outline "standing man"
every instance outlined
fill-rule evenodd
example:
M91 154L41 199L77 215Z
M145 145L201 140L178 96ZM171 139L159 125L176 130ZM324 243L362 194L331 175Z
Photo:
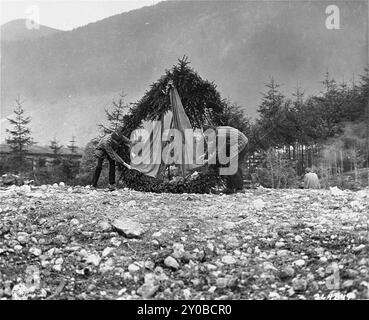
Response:
M219 145L218 141L219 135L223 132L228 131L230 135L234 135L237 139L237 146L238 158L237 169L236 173L232 175L228 175L226 179L226 193L232 193L243 190L243 179L242 164L247 152L246 146L248 142L248 138L242 132L235 128L228 126L220 126L216 127L208 125L204 125L203 130L205 131L209 129L215 130L216 134L217 146L215 154L209 155L206 161L207 163L212 158L217 156L216 152L218 151ZM226 139L226 147L229 151L231 149L230 140ZM218 166L219 166L218 159L216 160ZM229 155L232 157L235 155Z
M132 168L116 153L124 144L131 148L131 142L128 138L124 136L122 132L122 128L118 128L117 130L112 133L107 135L101 139L96 147L95 155L98 159L96 168L94 173L92 182L92 186L96 188L102 170L102 166L105 159L109 160L109 190L111 191L115 190L115 163L116 161L127 167L128 169Z

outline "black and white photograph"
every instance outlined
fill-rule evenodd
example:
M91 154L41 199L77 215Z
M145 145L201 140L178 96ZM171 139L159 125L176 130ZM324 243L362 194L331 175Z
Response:
M239 300L369 300L369 0L313 0L49 0L0 0L0 300L121 300L122 306L131 301L126 316L133 319L207 317L234 318Z

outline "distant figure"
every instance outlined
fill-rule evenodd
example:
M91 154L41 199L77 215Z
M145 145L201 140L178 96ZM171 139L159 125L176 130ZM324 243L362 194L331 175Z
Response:
M98 159L96 168L93 177L92 186L96 188L102 170L102 166L105 159L109 160L109 188L111 191L115 190L115 163L116 161L127 167L129 170L131 167L121 159L117 152L121 146L126 145L131 146L131 142L128 138L124 136L122 132L122 128L117 129L119 130L107 135L101 139L96 147L95 155Z
M319 179L316 173L315 174L311 168L306 168L305 173L306 171L306 173L304 177L304 188L307 189L320 189L320 184Z

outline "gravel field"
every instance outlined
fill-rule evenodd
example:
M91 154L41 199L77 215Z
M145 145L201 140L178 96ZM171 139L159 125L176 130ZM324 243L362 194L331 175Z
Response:
M369 299L369 189L353 192L332 188L328 190L275 190L260 188L233 195L165 194L144 193L123 189L111 192L80 187L69 187L62 184L34 187L26 186L0 189L0 299L299 299Z

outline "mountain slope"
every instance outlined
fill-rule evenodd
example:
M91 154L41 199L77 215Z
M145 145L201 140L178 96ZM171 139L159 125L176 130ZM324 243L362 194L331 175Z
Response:
M35 39L51 35L61 31L56 29L41 25L38 26L38 28L30 29L27 28L26 19L17 19L4 24L0 28L1 38L0 36L1 41L13 41L26 40Z
M342 29L329 31L325 26L325 2L276 2L167 1L151 7L143 8L111 17L68 32L63 32L30 41L5 42L2 46L2 59L1 118L11 114L12 102L18 94L26 99L25 106L33 118L33 130L37 141L49 140L50 136L56 135L60 140L67 140L73 134L84 143L96 133L96 123L101 121L106 106L123 88L130 100L139 98L153 81L185 54L189 56L192 65L203 77L215 82L223 96L243 105L250 115L254 115L266 82L273 75L287 93L291 92L297 83L309 93L319 91L324 72L328 69L337 80L347 79L363 71L368 55L366 39L367 17L367 4L363 2L339 2Z

